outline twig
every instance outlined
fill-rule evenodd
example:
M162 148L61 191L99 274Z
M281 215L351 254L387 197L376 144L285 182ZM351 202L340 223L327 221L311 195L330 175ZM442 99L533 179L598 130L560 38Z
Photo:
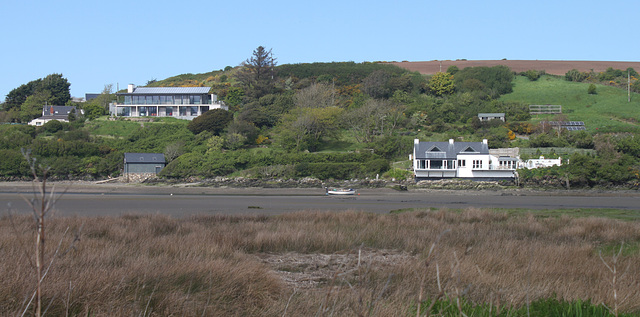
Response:
M157 288L157 283L154 287L154 288L151 293L146 305L145 310L143 313L143 316L147 316L147 311L148 309L153 296ZM151 314L151 312L148 313Z
M296 294L297 290L298 289L294 288L293 292L289 298L285 307L282 317L285 317L287 310L292 299L295 294Z

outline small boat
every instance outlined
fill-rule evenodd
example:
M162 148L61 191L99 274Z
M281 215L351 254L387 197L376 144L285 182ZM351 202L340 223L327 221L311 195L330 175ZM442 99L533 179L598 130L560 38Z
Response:
M348 189L342 188L335 188L333 189L325 188L326 190L326 195L355 195L357 190L349 188Z

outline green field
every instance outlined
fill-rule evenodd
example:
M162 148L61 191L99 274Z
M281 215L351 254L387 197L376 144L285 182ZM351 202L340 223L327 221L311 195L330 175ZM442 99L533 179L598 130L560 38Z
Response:
M532 82L523 76L518 76L514 79L513 93L503 95L499 100L525 102L531 104L544 105L549 104L562 106L564 119L572 121L584 121L588 131L593 132L625 131L634 132L640 132L640 95L632 92L631 102L627 102L627 91L619 88L597 84L596 95L587 94L587 90L590 84L566 81L562 78L546 75L537 80ZM559 115L538 115L531 118L534 122L557 119Z

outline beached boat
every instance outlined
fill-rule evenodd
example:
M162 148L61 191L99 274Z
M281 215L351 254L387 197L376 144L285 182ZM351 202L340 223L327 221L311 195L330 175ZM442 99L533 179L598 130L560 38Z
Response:
M357 190L349 188L348 189L342 188L332 188L334 189L325 188L326 190L326 195L355 195Z

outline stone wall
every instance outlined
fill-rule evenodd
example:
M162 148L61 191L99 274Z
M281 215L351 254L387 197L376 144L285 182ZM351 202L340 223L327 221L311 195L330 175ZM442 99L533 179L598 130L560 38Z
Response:
M156 174L154 173L128 173L121 176L121 181L125 183L139 183L144 182L150 179L154 179L157 178Z

